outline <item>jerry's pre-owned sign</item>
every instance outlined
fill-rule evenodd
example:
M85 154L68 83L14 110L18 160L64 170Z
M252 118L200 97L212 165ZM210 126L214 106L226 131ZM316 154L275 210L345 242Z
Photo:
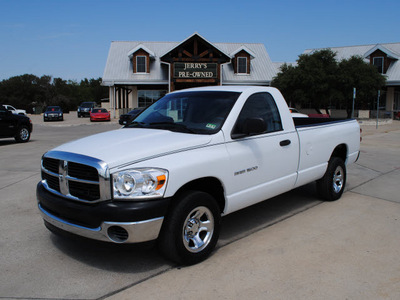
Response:
M174 78L188 78L192 79L195 78L199 79L206 78L217 78L217 63L180 63L176 62L178 63L174 63Z

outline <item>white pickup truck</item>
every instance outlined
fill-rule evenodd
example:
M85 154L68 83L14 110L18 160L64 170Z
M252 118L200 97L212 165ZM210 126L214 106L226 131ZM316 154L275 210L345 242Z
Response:
M17 109L14 107L10 105L3 105L6 109L10 111L14 114L25 115L26 117L26 111L21 109Z
M170 93L145 110L130 124L120 129L98 134L64 144L44 154L41 166L42 178L37 187L38 206L47 228L54 232L66 231L87 238L118 243L135 243L156 240L159 248L166 257L182 264L192 264L202 261L211 253L219 237L221 216L228 214L314 181L322 198L326 200L335 200L341 197L346 184L346 165L353 163L359 158L360 130L356 120L293 118L283 97L277 89L268 87L230 87L222 86L190 89Z

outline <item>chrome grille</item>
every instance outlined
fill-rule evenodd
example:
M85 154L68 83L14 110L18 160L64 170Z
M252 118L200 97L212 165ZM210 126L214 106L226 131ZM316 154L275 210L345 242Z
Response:
M111 199L111 195L110 178L107 165L103 162L94 158L71 153L56 151L50 151L43 156L42 161L42 182L45 188L51 192L74 200L85 202L97 202Z
M86 180L98 181L98 174L97 169L94 168L86 165L80 164L79 163L69 162L68 165L68 175L72 177L78 178Z
M78 198L83 199L90 201L92 201L96 200L100 198L100 195L99 186L95 184L90 184L73 181L69 181L69 188L70 194Z
M45 180L46 180L47 184L50 188L59 192L60 192L60 186L58 177L54 176L51 175L42 171L42 179Z
M50 158L45 158L47 159L43 160L43 167L48 170L54 173L58 173L59 167L59 160Z

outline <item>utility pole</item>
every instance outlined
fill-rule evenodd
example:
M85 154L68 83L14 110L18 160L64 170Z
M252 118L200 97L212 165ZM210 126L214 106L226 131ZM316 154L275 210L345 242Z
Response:
M380 94L380 90L378 90L377 106L377 118L376 125L376 129L378 129L379 115L379 106Z
M353 91L353 96L352 111L351 118L354 118L354 113L355 103L356 93L356 89L354 86Z

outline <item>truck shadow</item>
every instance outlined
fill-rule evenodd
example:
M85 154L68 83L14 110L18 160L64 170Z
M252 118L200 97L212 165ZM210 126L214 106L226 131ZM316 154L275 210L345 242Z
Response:
M241 239L249 235L293 216L301 212L309 209L321 203L317 196L316 187L315 183L310 183L310 184L297 188L293 190L249 207L239 211L230 214L222 219L222 227L219 241L217 247L222 247Z
M16 139L11 138L9 139L1 139L0 142L0 147L3 146L13 144L19 144L14 140Z
M115 244L90 240L73 236L66 234L59 235L51 234L51 240L55 247L70 257L78 261L96 268L108 271L126 273L156 273L161 272L176 266L175 264L164 259L158 252L155 242L135 245ZM222 226L220 238L216 248L221 248L242 238L285 219L311 208L320 203L316 195L315 188L315 184L310 184L305 186L252 206L231 214L222 219Z

